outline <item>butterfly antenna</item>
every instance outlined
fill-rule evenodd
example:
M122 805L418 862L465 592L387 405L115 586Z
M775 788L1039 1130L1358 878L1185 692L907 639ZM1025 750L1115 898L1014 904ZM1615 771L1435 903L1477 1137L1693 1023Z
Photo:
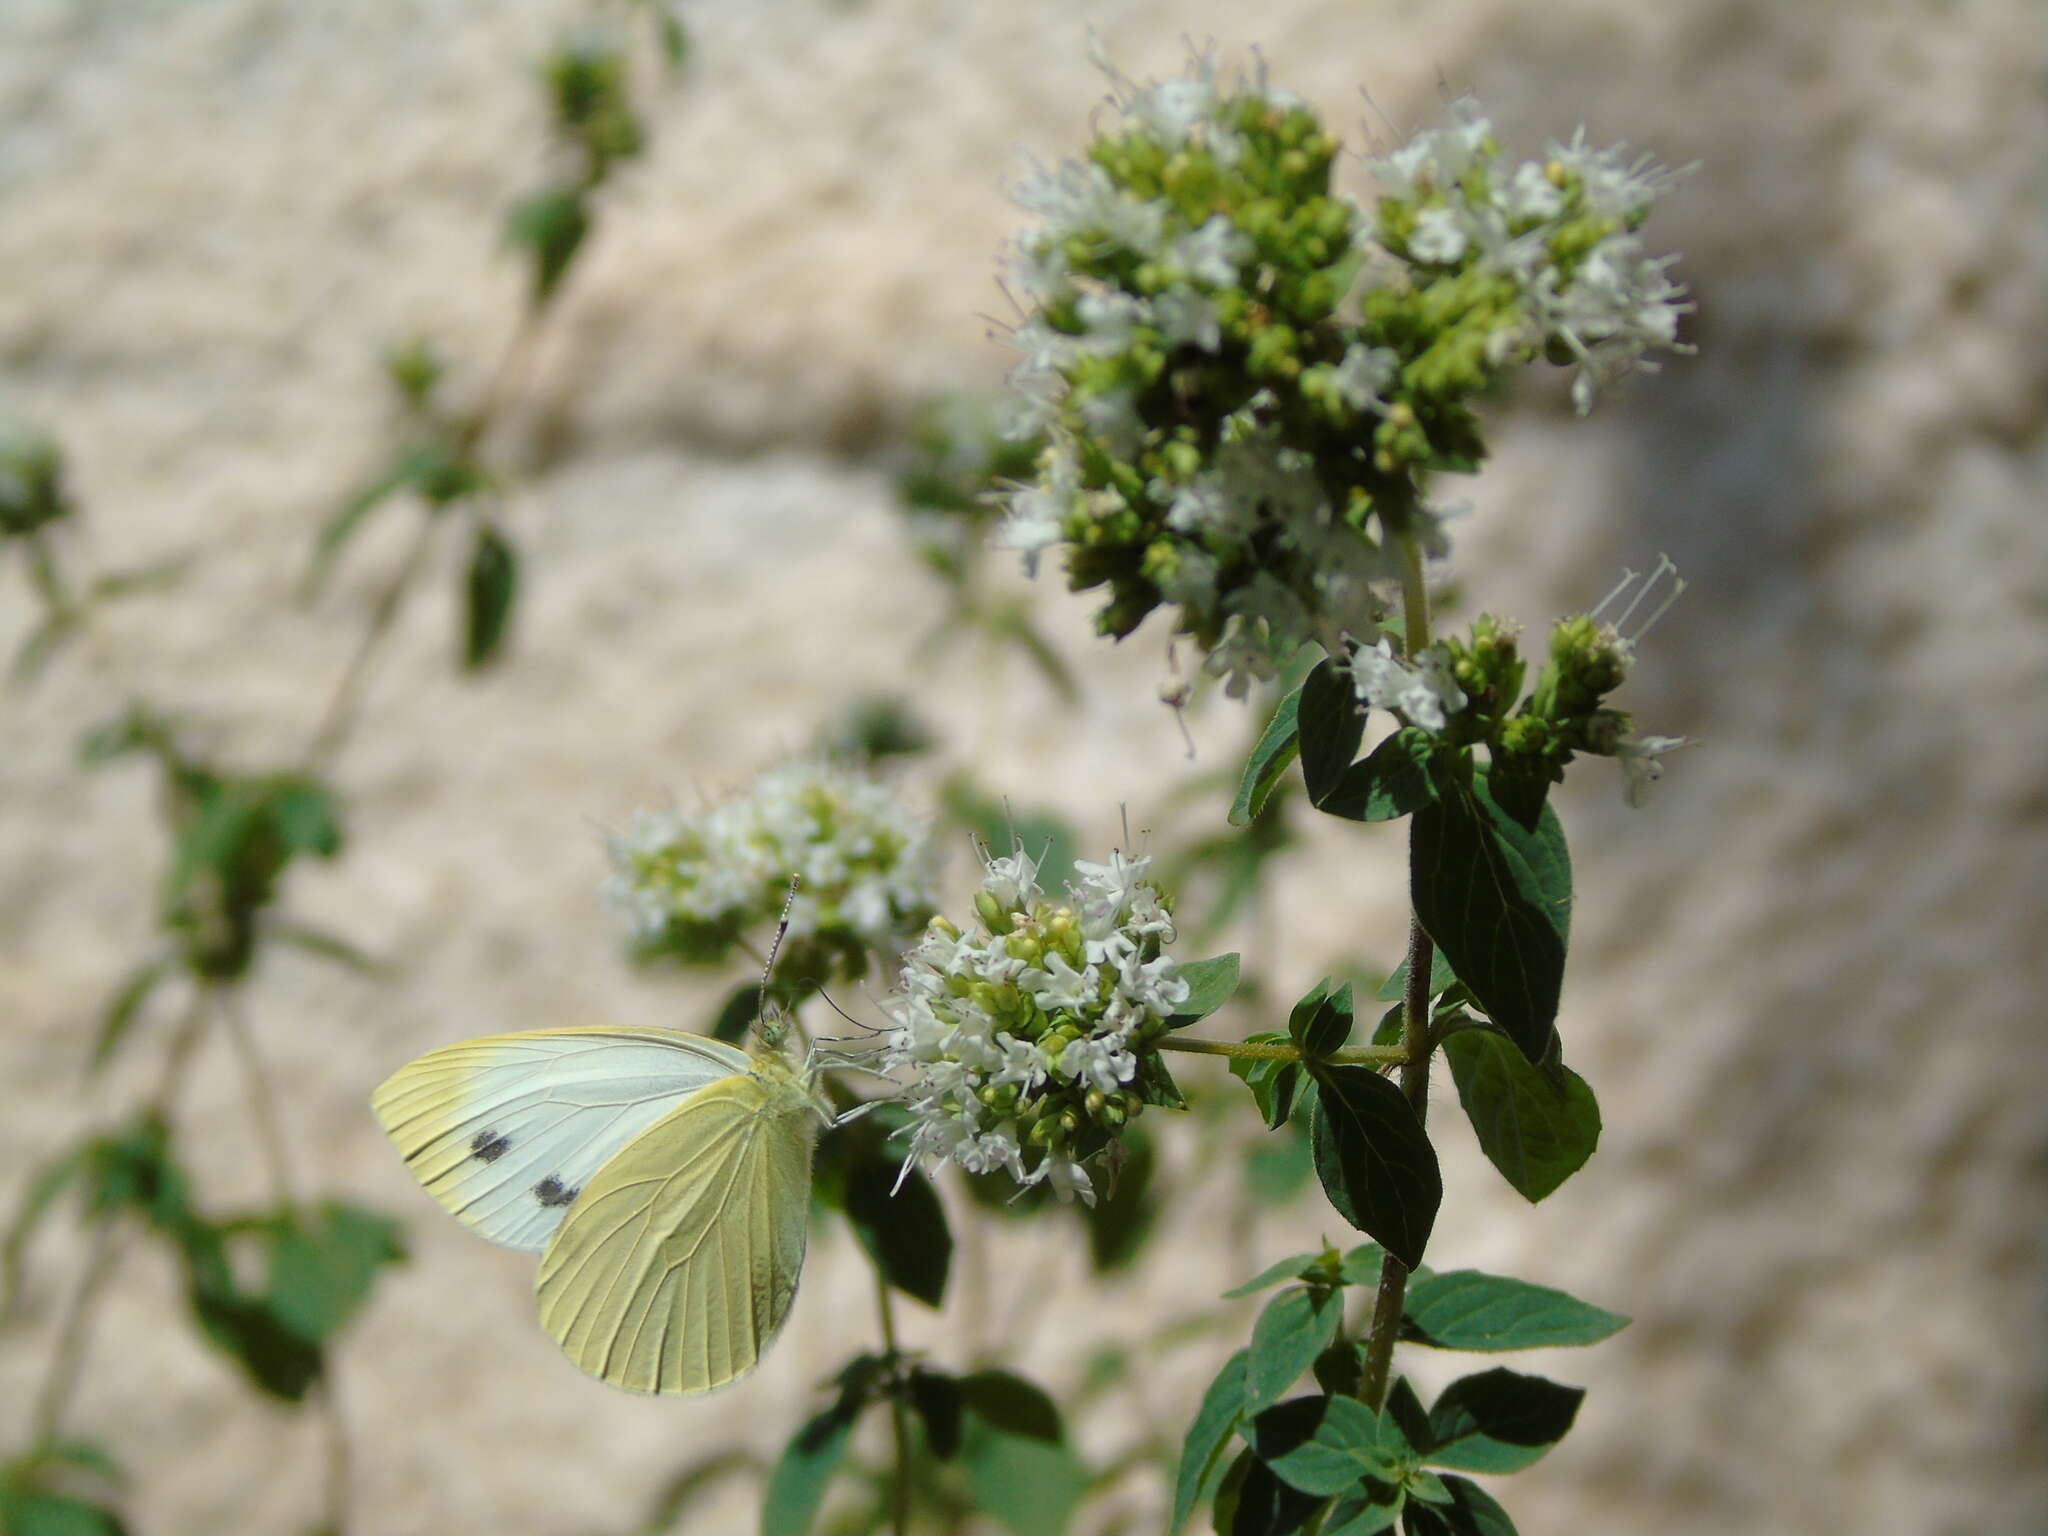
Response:
M769 947L762 974L761 990L765 1000L773 968L790 923L790 916L800 883L801 876L793 873L775 936Z

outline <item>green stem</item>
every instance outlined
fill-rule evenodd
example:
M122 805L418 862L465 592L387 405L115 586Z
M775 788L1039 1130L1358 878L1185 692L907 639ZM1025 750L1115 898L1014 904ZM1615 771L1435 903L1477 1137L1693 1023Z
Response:
M911 1452L908 1413L901 1390L895 1390L890 1395L891 1423L895 1465L892 1489L892 1526L896 1536L908 1536L911 1513ZM878 1307L884 1351L894 1367L899 1353L890 1287L878 1270L876 1277Z
M1433 946L1418 917L1411 920L1403 1011L1403 1060L1399 1085L1421 1123L1426 1115L1431 1052L1429 979L1434 955ZM1384 1404L1389 1387L1393 1350L1399 1333L1409 1269L1389 1253L1384 1259L1374 1303L1358 1397L1377 1412ZM1406 533L1399 540L1403 561L1403 592L1406 654L1412 658L1430 643L1430 620L1420 545Z
M1167 1034L1151 1043L1158 1049L1249 1060L1303 1061L1309 1059L1296 1045L1276 1042L1229 1042ZM1411 1047L1405 1044L1401 1046L1369 1046L1342 1049L1314 1059L1338 1065L1399 1065L1409 1060Z

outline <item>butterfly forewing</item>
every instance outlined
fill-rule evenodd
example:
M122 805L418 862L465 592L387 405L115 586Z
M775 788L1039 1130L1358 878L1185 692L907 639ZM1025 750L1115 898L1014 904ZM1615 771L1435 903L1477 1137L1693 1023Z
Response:
M537 1285L540 1321L580 1368L614 1385L646 1393L702 1393L724 1386L751 1369L788 1314L804 1258L812 1142L819 1123L812 1097L780 1060L763 1060L754 1071L707 1086L631 1143L588 1182L543 1257Z
M545 1248L579 1195L606 1163L691 1096L750 1072L750 1059L739 1049L701 1036L656 1029L615 1028L542 1031L484 1037L435 1050L396 1072L373 1095L373 1109L421 1183L443 1207L488 1239L532 1252Z

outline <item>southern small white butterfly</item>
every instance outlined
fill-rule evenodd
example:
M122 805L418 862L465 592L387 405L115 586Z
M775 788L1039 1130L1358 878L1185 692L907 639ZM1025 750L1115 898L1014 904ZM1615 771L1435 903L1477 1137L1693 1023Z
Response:
M582 1028L493 1035L440 1048L403 1067L375 1090L372 1107L417 1179L445 1209L490 1241L542 1254L537 1286L540 1321L580 1369L621 1388L644 1393L697 1394L723 1387L751 1370L788 1315L805 1255L813 1142L834 1114L813 1070L784 1054L783 1023L771 1012L758 1024L754 1053L703 1036L654 1028Z

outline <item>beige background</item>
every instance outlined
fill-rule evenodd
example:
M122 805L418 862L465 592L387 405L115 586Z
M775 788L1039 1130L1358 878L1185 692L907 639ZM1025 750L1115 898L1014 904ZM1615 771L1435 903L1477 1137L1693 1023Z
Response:
M1196 821L1162 802L1188 772L1174 721L1151 703L1162 643L1091 644L1081 608L1042 583L1047 622L1088 682L1085 705L1065 711L1019 666L963 650L920 672L906 661L938 594L908 566L888 487L893 430L925 395L997 382L991 252L1015 222L998 188L1017 151L1071 153L1102 90L1083 53L1091 24L1133 74L1176 71L1184 35L1250 45L1359 144L1372 103L1405 129L1449 88L1477 90L1520 150L1577 125L1703 165L1655 222L1698 295L1700 350L1575 424L1555 380L1530 389L1460 525L1469 601L1542 622L1667 550L1696 586L1658 631L1628 698L1647 728L1696 735L1650 811L1630 815L1599 764L1563 795L1582 889L1565 1027L1607 1114L1601 1155L1551 1203L1528 1209L1480 1161L1440 1085L1449 1194L1430 1257L1557 1283L1639 1319L1612 1345L1534 1364L1593 1389L1574 1435L1542 1467L1499 1488L1527 1531L2030 1533L2048 1518L2041 1431L2044 628L2044 48L2039 6L1463 0L1008 6L763 0L695 12L696 66L653 107L654 152L624 174L498 447L531 577L513 660L480 686L450 676L452 566L407 614L342 770L357 842L343 862L293 877L290 904L403 963L389 987L281 956L252 993L304 1178L410 1216L417 1261L388 1281L343 1352L361 1532L623 1532L674 1468L726 1444L771 1453L828 1367L873 1339L871 1304L843 1235L822 1232L790 1335L753 1382L709 1403L642 1403L578 1377L531 1322L530 1262L472 1240L415 1193L364 1109L370 1087L407 1056L458 1035L576 1020L689 1021L703 992L628 972L596 901L599 826L741 780L859 692L904 687L996 788L1064 809L1106 848L1124 805L1164 843ZM107 649L148 694L187 710L225 755L254 764L294 751L310 729L404 518L366 538L318 608L287 603L312 527L385 440L378 349L424 330L476 373L509 331L522 280L494 243L499 210L540 175L535 55L582 11L570 3L7 0L0 8L0 404L64 440L90 530L68 553L87 567L197 554L182 588L111 616ZM72 744L110 706L106 681L73 656L34 691L0 698L0 1201L55 1147L141 1090L150 1047L88 1092L80 1064L94 1010L148 937L161 853L140 768L76 776ZM286 1532L314 1517L319 1447L310 1422L258 1406L182 1324L167 1264L131 1262L109 1303L76 1419L130 1464L141 1533ZM1018 1227L965 1264L959 1318L912 1321L945 1362L988 1346L1062 1384L1094 1348L1200 1312L1251 1263L1312 1243L1332 1218L1309 1204L1219 1242L1234 1205L1215 1189L1183 1197L1152 1268L1091 1288L1064 1223ZM1398 952L1399 839L1332 827L1293 857L1256 953L1281 986ZM0 1449L17 1444L79 1246L61 1222L36 1247L26 1313L0 1340ZM1183 1425L1227 1338L1188 1341L1080 1426L1092 1454ZM231 1059L209 1050L189 1102L205 1190L223 1206L262 1194ZM1219 699L1194 721L1203 768L1226 768L1244 722ZM1096 1528L1156 1529L1157 1485L1125 1484ZM752 1491L736 1483L690 1530L751 1529ZM0 569L0 642L27 622L20 572ZM1071 1287L1018 1323L1011 1308L1049 1279Z

